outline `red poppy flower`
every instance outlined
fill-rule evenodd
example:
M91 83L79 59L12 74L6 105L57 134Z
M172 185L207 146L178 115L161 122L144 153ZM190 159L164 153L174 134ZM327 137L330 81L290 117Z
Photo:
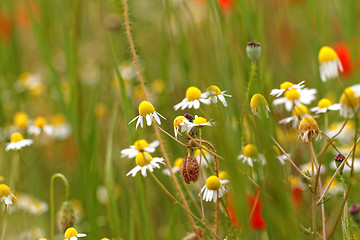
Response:
M348 48L347 44L343 42L339 42L334 46L334 50L335 50L340 60L343 67L343 71L341 74L345 76L350 76L352 73L352 59L349 48Z
M6 41L8 41L10 37L11 33L11 23L10 18L5 12L1 11L0 14L0 39L2 39Z
M259 197L257 198L253 195L248 195L249 209L249 213L252 214L250 221L250 228L257 230L266 229L266 223L262 215L262 205L261 198Z
M292 198L294 205L298 208L300 208L301 203L302 199L302 189L300 187L296 187L292 189Z
M221 9L223 12L224 13L226 14L227 13L231 10L232 4L233 1L231 0L219 0L219 4Z
M233 226L237 228L238 227L238 223L236 215L234 206L233 205L231 200L230 199L230 194L229 192L227 196L229 200L228 201L227 209L229 214L230 219L233 225Z

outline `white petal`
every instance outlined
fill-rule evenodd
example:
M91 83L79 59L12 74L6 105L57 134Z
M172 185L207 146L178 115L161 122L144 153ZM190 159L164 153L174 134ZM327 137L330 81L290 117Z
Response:
M227 107L227 103L224 96L222 95L218 95L219 100L222 102L225 107Z
M146 117L146 121L148 126L150 126L152 122L152 115L151 114L147 114Z
M197 109L200 107L200 103L199 100L194 100L194 108Z

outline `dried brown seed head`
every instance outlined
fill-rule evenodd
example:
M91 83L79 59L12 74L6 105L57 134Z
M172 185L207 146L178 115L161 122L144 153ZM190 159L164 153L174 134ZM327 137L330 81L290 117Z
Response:
M195 158L191 156L188 156L184 158L181 168L181 174L184 180L187 184L190 184L190 182L195 182L198 180L199 172L199 166Z

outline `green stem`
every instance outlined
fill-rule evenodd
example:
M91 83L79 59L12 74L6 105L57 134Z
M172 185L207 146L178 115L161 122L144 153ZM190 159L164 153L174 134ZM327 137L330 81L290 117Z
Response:
M341 182L344 194L345 204L343 210L343 214L341 219L342 225L343 239L345 240L352 239L350 227L349 217L347 201L345 198L346 194L346 190L344 178L342 174L340 174L340 182Z
M51 230L50 239L53 240L54 240L55 230L55 214L54 195L54 182L56 178L60 178L64 184L65 186L66 201L68 202L70 199L69 194L70 196L70 190L68 181L64 175L60 173L55 173L57 174L53 174L51 179L50 186L50 199L51 217L51 227L50 225Z
M7 213L7 209L8 207L6 203L5 206L5 207L3 216L0 223L0 229L2 228L1 240L3 240L5 235L5 229L6 223L5 225L5 220Z

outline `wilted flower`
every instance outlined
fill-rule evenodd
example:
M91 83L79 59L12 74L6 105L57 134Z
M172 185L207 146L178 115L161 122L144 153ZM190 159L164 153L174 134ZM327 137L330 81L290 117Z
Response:
M324 82L328 79L332 79L338 77L339 73L339 69L342 73L343 69L343 68L338 56L334 50L331 47L325 46L320 49L318 57L319 62L320 66L320 76L322 81Z
M301 121L299 125L299 136L301 137L302 141L306 143L313 140L312 139L316 134L318 138L320 135L319 136L320 131L318 125L314 118L310 116L305 116Z
M153 118L159 125L161 124L159 116L165 119L162 115L155 111L154 107L153 106L150 102L146 101L142 101L139 106L138 111L139 109L139 115L129 122L129 124L138 119L136 125L136 130L139 125L142 127L143 127L143 118L147 119L146 120L147 125L149 126L152 124Z
M250 104L251 110L253 114L259 117L262 117L264 114L267 118L268 116L268 112L270 112L270 109L266 100L263 95L259 94L254 94L251 99Z
M190 182L195 182L198 180L199 174L199 166L195 158L191 156L188 156L184 158L184 159L181 166L181 174L184 180L187 184L190 184Z

